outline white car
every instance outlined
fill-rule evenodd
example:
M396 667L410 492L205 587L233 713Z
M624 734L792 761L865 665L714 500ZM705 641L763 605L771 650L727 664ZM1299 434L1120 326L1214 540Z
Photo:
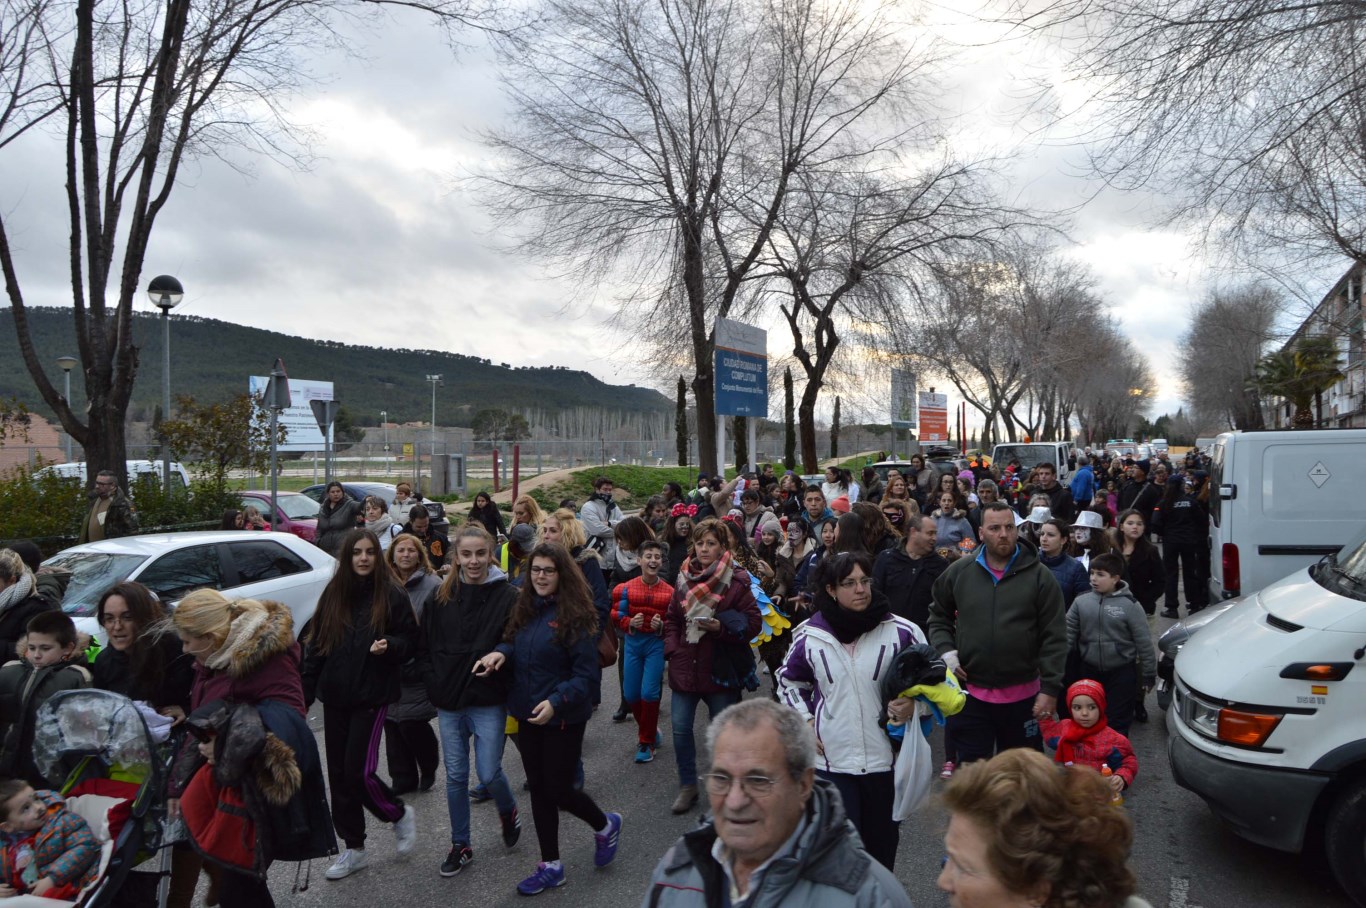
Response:
M288 532L213 531L133 536L84 544L66 549L44 562L44 566L70 571L72 576L62 602L63 611L74 618L78 627L105 643L105 635L95 617L100 597L114 585L127 579L143 584L170 606L193 590L211 587L232 598L269 599L283 603L291 610L296 638L315 610L319 596L337 568L335 559L324 551Z

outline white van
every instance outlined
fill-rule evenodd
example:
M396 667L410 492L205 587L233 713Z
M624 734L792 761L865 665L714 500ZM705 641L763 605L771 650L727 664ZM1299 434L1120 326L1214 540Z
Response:
M155 481L160 482L163 476L163 462L147 460L127 460L126 465L131 491L135 492L139 483ZM83 486L87 481L87 466L85 462L70 462L51 465L39 471L39 475L54 474L63 478L78 478ZM189 487L190 477L182 464L178 462L170 462L172 485L182 489Z
M1247 431L1220 434L1213 444L1209 494L1211 562L1210 593L1213 601L1256 591L1296 569L1303 569L1337 550L1366 526L1366 487L1360 480L1361 465L1366 462L1366 428L1277 431Z
M1008 442L995 445L991 455L993 466L998 466L1003 472L1011 460L1018 460L1025 475L1033 467L1041 463L1049 463L1055 466L1060 483L1065 485L1069 482L1072 471L1069 465L1069 455L1073 448L1072 442Z
M1169 761L1177 783L1199 795L1241 838L1282 851L1301 852L1321 835L1328 862L1339 884L1357 904L1366 905L1366 634L1366 533L1357 533L1340 552L1241 599L1190 638L1175 660L1173 707L1167 711Z

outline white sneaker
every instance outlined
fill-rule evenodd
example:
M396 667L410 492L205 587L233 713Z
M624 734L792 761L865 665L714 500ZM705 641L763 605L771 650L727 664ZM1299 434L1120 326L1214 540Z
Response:
M399 857L404 858L408 857L415 847L417 838L415 811L411 806L405 806L404 813L401 818L394 823L394 829L396 837L396 850Z
M345 849L325 873L325 878L329 880L340 880L358 871L365 869L368 865L368 858L365 849Z

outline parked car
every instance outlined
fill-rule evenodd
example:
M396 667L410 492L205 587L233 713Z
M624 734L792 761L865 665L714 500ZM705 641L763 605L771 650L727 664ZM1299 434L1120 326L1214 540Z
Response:
M241 493L243 507L252 506L257 508L270 526L276 530L292 533L309 542L314 542L316 538L317 516L321 505L311 497L295 492L277 492L278 514L273 514L271 508L271 496L269 491L248 490Z
M1366 534L1359 533L1341 551L1235 602L1182 647L1175 662L1173 707L1168 710L1169 760L1175 782L1200 796L1237 835L1264 846L1295 854L1320 841L1336 881L1357 904L1366 906L1366 740L1366 608Z
M1242 599L1230 599L1210 605L1184 620L1176 622L1160 635L1158 645L1160 658L1158 663L1156 693L1159 706L1165 710L1170 706L1174 681L1175 660L1181 650L1194 634L1206 626Z
M143 584L172 606L192 590L208 587L234 598L271 599L285 604L292 613L296 637L313 614L319 597L336 569L336 559L310 543L290 533L248 533L236 530L131 536L85 544L66 549L45 561L43 566L71 572L72 576L63 599L62 610L74 618L79 628L104 642L106 637L94 618L100 597L115 584L129 579Z
M396 496L396 485L371 482L342 482L343 489L347 495L361 505L365 497L373 495L385 501L387 506L392 504ZM424 499L422 502L430 516L433 528L442 533L449 533L449 522L446 516L444 507L441 503ZM326 487L325 483L304 488L301 493L321 503Z
M141 460L127 460L126 467L131 493L135 495L139 485L145 483L161 484L163 477L164 466L162 461ZM63 478L76 479L84 486L87 479L87 466L85 462L69 462L47 466L38 471L37 475L55 475ZM187 488L191 479L182 464L178 462L171 462L170 466L171 470L172 484L180 488Z
M1361 463L1366 462L1366 429L1291 430L1249 431L1219 434L1213 445L1209 482L1210 597L1212 601L1253 593L1295 570L1302 573L1324 556L1335 553L1366 524L1366 487L1360 480Z
M1153 438L1150 443L1152 449L1155 454L1162 453L1167 453L1169 450L1168 440L1164 438Z

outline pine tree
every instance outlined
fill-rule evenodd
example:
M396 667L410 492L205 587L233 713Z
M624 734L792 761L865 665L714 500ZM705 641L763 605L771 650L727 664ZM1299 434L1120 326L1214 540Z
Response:
M784 447L784 467L790 471L796 468L796 431L794 401L793 379L790 366L784 372L784 392L785 396L784 411L785 438Z
M839 456L839 439L841 424L841 399L838 395L835 400L830 433L830 455L831 459L837 459Z
M680 375L677 386L677 395L675 425L678 465L683 468L688 466L689 441L687 411L687 385L684 378Z

